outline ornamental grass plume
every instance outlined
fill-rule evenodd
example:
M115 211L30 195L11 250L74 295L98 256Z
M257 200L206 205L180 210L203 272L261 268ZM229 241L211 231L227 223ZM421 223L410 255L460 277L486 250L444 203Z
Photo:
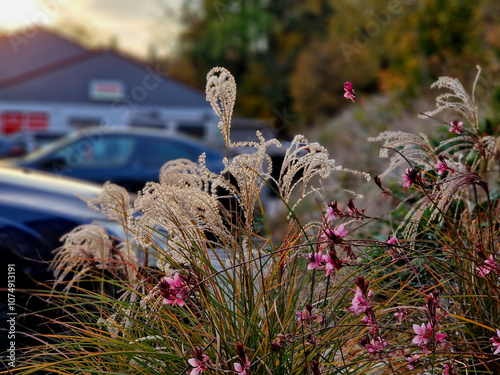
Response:
M483 179L483 173L490 171L498 140L492 136L481 136L474 97L467 94L454 79L442 79L437 86L454 90L452 95L438 97L438 106L457 110L464 129L462 134L444 132L454 140L439 140L424 134L385 132L372 140L383 141L382 156L392 158L386 172L373 180L384 193L402 201L391 217L371 217L363 200L336 201L336 192L323 189L325 181L342 171L353 178L368 177L365 173L342 169L330 157L325 147L297 135L286 152L279 174L275 174L266 149L280 142L257 135L257 142L232 143L231 120L236 94L236 83L228 70L218 67L208 72L206 96L220 119L219 125L229 155L232 148L244 145L252 152L224 160L226 170L216 175L207 170L201 155L198 164L181 159L163 165L158 183L148 183L130 207L120 189L108 184L100 200L91 204L128 229L127 247L136 250L142 263L119 254L103 230L96 226L81 228L65 237L66 243L57 252L53 269L58 280L75 273L74 286L83 274L122 291L117 296L83 288L58 294L65 315L59 319L65 331L41 339L41 347L26 349L20 357L16 373L27 374L42 371L58 373L171 374L379 374L498 373L500 348L499 201L496 187ZM287 219L278 223L259 207L260 190L267 184L275 187ZM384 188L380 179L389 179L394 168L407 168L408 187ZM317 216L301 214L301 207L316 201ZM115 277L132 265L135 277ZM220 199L231 197L228 214L221 208ZM283 235L277 239L268 228L280 229ZM433 110L426 117L440 113Z

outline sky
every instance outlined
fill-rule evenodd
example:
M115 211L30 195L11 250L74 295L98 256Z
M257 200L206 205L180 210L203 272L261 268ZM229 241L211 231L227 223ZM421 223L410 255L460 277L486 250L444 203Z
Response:
M151 51L151 45L155 45L155 52L160 55L168 53L175 49L177 36L180 28L177 18L182 0L28 0L0 0L0 28L2 32L17 30L40 24L56 29L70 25L80 26L91 32L98 41L103 42L114 40L120 50L141 57L146 57Z

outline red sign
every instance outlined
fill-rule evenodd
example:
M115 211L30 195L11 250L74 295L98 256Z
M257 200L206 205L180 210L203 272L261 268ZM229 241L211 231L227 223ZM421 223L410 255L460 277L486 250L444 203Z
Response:
M14 134L25 130L32 131L43 131L47 130L49 123L49 115L45 112L30 112L26 113L17 111L6 111L1 114L0 119L0 132L4 134Z

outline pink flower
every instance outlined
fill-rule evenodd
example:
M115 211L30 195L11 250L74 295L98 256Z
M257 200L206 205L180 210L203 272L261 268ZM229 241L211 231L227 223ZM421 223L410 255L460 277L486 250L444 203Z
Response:
M246 369L239 363L235 363L234 366L236 371L238 375L247 375Z
M484 262L484 266L482 267L476 267L476 271L477 270L480 277L486 277L489 273L493 271L498 271L499 267L496 261L492 255L491 254L488 260L487 258Z
M190 375L197 375L201 373L205 370L206 370L206 367L204 367L203 363L195 358L192 358L187 361L194 367L190 373Z
M393 315L396 316L398 318L398 322L401 322L403 320L404 316L404 310L400 308L398 308L398 311Z
M343 224L340 225L334 229L328 228L324 230L324 233L328 239L330 239L332 242L337 244L341 242L343 237L348 233Z
M435 334L435 338L436 342L445 344L446 342L445 340L446 334L439 331Z
M379 338L377 340L373 339L368 343L365 346L369 353L372 354L383 351L384 347L388 345L387 341L383 339Z
M334 221L337 217L337 213L336 215L334 208L332 206L328 206L326 211L327 221L330 222Z
M209 357L205 354L204 354L202 350L198 349L194 353L196 358L192 358L188 360L189 364L194 367L191 371L189 375L198 375L202 373L203 371L207 369L210 362Z
M491 338L492 342L492 345L494 349L494 354L499 354L500 352L500 330L498 329L496 329L497 337L493 337Z
M238 356L239 363L235 363L234 365L236 372L237 370L238 375L247 375L247 371L250 367L250 363L248 358L246 354L245 353L245 349L243 343L239 342L236 345L236 349Z
M321 250L313 254L314 253L309 253L308 261L309 263L307 268L310 270L317 269L321 269L324 267L321 263L323 262L323 255Z
M453 132L457 134L461 134L464 130L463 125L463 123L456 120L454 122L453 120L450 124L449 132Z
M450 170L448 166L445 162L444 162L436 164L436 168L438 169L438 175L441 175L448 170Z
M189 289L185 282L184 277L177 273L176 273L173 278L169 277L165 277L161 279L158 285L159 290L162 296L164 297L163 302L165 304L177 305L181 307L185 304L184 300L187 296L189 292Z
M425 346L427 343L432 333L432 327L430 323L427 324L427 327L423 322L420 326L416 324L413 324L413 328L416 334L412 341L413 343L418 345L421 346Z
M357 315L358 315L365 312L366 310L370 308L369 302L365 298L361 289L358 285L355 294L352 301L352 306L348 309L352 311L356 314Z
M345 229L343 224L341 224L333 230L333 234L337 236L338 237L343 237L349 232Z
M336 270L340 270L344 265L341 259L338 258L335 252L335 250L334 250L332 251L331 251L325 255L323 255L323 259L326 263L325 268L325 276L329 276L332 272Z
M345 82L344 85L344 91L345 89L344 97L347 99L353 101L351 102L355 102L356 99L354 89L353 91L352 84L349 82Z
M412 365L412 362L414 362L418 361L419 357L420 356L416 354L410 357L406 357L405 359L408 363L407 367L408 367L409 370L411 370L415 369L414 365Z
M393 236L385 242L388 244L393 244L397 243L397 239L396 236Z
M405 188L408 188L412 186L413 183L411 178L410 175L410 174L413 169L414 168L407 168L404 174L403 175L403 179L405 180L403 184L404 189Z
M361 322L367 326L375 326L373 321L372 320L370 316L366 315L361 319Z

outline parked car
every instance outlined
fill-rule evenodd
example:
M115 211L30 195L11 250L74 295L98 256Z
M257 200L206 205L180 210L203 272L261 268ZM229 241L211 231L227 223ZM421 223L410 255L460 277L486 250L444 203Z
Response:
M5 331L9 327L8 318L16 318L16 344L18 348L28 341L20 334L25 326L38 330L43 328L35 327L40 321L33 317L25 318L22 313L31 310L37 311L45 307L43 302L22 291L38 288L38 282L47 282L53 278L48 269L48 263L53 257L52 251L61 245L60 238L77 226L97 222L103 225L110 234L118 238L125 238L119 225L106 219L103 215L89 208L81 198L97 198L101 190L101 186L46 173L12 168L0 168L0 258L5 278L2 288L7 287L7 266L12 264L14 277L8 280L14 282L15 290L2 289L0 299L0 344L0 352L7 349L6 345L11 341ZM8 301L15 303L12 308L17 315L7 315L9 306Z
M4 138L0 138L0 158L12 157L20 155L24 153L24 151L22 147L16 142L10 139Z
M222 155L203 143L187 137L168 135L161 131L146 129L109 127L86 128L83 131L72 133L39 150L20 158L8 159L2 163L6 164L44 171L100 183L108 181L118 184L133 192L137 192L149 181L158 181L159 170L164 163L171 160L182 158L197 161L202 152L206 154L206 164L209 169L217 173L223 169Z

